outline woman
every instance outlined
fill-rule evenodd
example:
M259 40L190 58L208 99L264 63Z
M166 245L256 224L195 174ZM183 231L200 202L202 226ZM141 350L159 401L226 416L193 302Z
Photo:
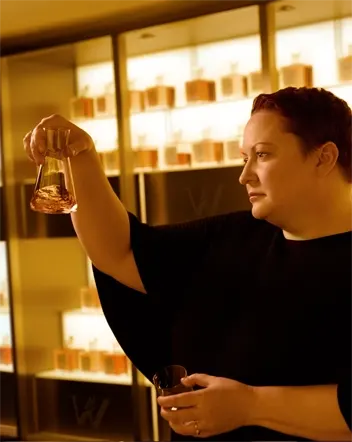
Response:
M252 213L240 212L172 226L153 227L142 224L126 211L111 189L101 167L91 137L58 115L47 118L25 137L24 144L29 156L39 164L45 151L44 127L63 126L71 129L70 145L65 155L72 157L72 166L79 208L72 218L77 234L93 263L96 281L106 317L115 335L134 364L150 379L158 368L171 364L183 364L192 375L184 380L184 384L200 387L191 392L158 399L162 416L171 424L173 440L190 440L194 437L217 440L351 440L351 434L351 189L351 110L346 103L323 89L289 88L271 94L261 94L254 102L251 117L245 129L242 151L245 166L239 181L246 187L252 206Z

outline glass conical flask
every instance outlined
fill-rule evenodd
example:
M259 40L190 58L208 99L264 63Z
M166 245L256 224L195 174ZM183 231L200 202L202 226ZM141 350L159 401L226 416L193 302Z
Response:
M69 158L64 158L58 159L48 155L55 155L55 152L64 151L68 143L70 130L64 128L52 129L45 129L47 146L46 154L44 164L39 166L37 178L33 195L30 204L32 210L47 214L67 214L77 210L77 205L72 174L70 160Z

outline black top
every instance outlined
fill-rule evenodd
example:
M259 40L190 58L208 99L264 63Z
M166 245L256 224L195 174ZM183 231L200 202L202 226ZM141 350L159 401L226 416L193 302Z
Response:
M340 407L347 423L351 428L351 232L305 241L286 240L280 229L266 222L254 219L250 212L240 212L172 226L151 227L141 223L130 214L132 248L147 295L139 293L122 285L110 277L94 269L96 281L105 315L116 337L135 366L150 379L159 367L171 364L184 365L189 374L196 372L231 378L253 386L296 386L330 384L339 384L338 396ZM253 425L208 439L213 440L305 440ZM193 438L172 434L173 440L189 440Z

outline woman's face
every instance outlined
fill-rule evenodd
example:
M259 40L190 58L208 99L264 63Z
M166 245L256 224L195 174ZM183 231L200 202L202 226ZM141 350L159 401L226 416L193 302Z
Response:
M240 183L246 186L252 206L252 213L255 218L265 219L280 226L290 220L295 213L302 213L302 210L308 210L310 205L314 202L314 192L317 187L316 162L316 156L312 155L304 156L299 138L285 129L285 119L277 113L269 111L260 111L251 117L244 131L243 145L241 151L245 164L243 171L240 177Z

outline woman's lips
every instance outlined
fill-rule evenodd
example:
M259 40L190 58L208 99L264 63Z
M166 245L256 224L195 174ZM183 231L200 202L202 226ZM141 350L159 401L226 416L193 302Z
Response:
M255 201L260 198L264 196L264 194L256 193L252 192L250 193L249 194L249 198L250 202Z

